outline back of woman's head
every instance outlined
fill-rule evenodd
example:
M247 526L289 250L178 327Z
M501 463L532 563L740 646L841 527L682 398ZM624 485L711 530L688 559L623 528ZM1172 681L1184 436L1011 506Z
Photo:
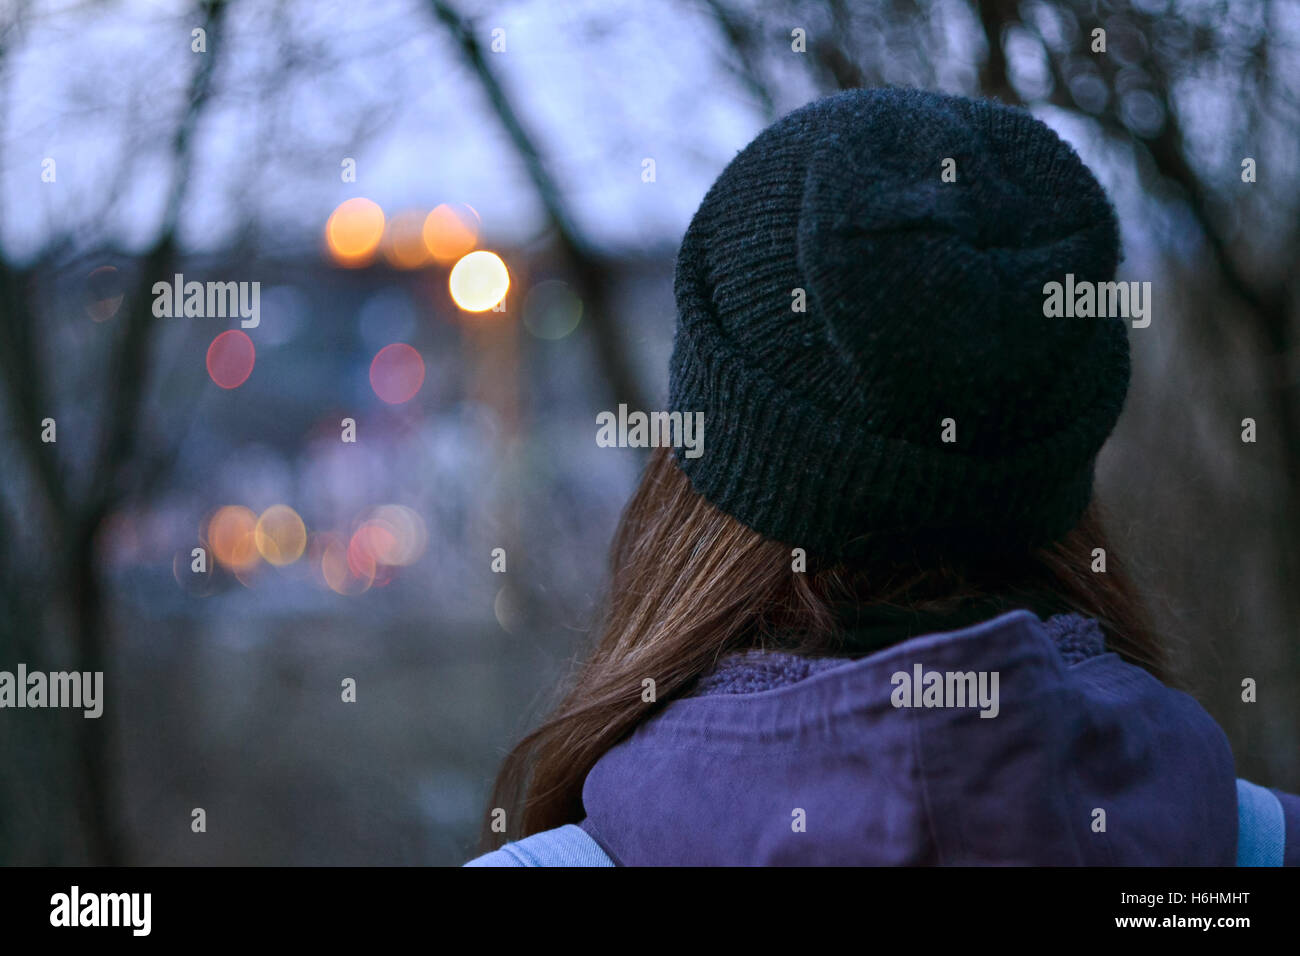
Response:
M810 655L864 655L882 633L903 637L934 622L959 622L1024 607L1042 616L1073 611L1099 620L1110 648L1163 678L1167 665L1091 506L1094 459L1120 414L1129 378L1127 332L1120 317L1054 318L1043 301L1050 284L1111 282L1120 256L1118 224L1103 190L1069 146L1030 114L994 103L913 91L846 92L804 107L764 131L728 165L703 200L682 242L675 284L679 320L670 368L669 410L704 417L702 448L656 451L624 515L612 551L610 593L595 646L554 714L509 754L492 803L507 810L508 832L487 839L526 834L582 819L582 782L597 758L668 701L685 692L728 651L769 647Z

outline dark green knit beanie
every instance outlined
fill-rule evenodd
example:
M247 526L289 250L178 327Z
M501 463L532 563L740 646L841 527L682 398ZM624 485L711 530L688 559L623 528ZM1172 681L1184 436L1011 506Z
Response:
M825 557L922 555L1016 549L1051 543L1076 524L1090 499L1095 457L1120 414L1129 379L1128 335L1122 318L1056 318L1044 316L1045 283L1112 280L1120 255L1117 218L1100 185L1067 144L1027 112L999 104L918 91L893 89L843 92L799 109L765 130L730 163L706 195L682 242L675 281L678 317L670 374L670 410L704 413L703 454L677 459L696 490L714 505L767 536Z

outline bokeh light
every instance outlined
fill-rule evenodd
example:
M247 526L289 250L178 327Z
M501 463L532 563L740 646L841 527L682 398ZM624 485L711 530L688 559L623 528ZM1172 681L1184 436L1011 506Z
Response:
M401 567L414 563L427 550L428 534L424 522L413 509L401 504L384 504L369 510L356 524L350 536L327 532L310 535L308 545L309 562L329 589L341 595L358 595L372 588L384 587L392 581Z
M529 332L539 338L547 340L559 340L571 334L579 324L583 309L583 302L564 282L557 280L545 280L529 290L522 311L522 321Z
M259 563L259 553L255 537L255 531L258 521L257 516L248 508L235 505L227 505L217 509L208 522L205 538L209 545L212 555L221 565L234 572L247 572Z
M382 249L385 258L393 267L406 270L419 268L430 263L433 257L424 239L423 229L426 218L421 211L406 211L396 215L389 221L384 237Z
M331 255L337 263L351 268L368 264L372 261L384 235L385 219L383 211L379 205L368 199L358 197L344 201L333 211L327 222L325 232L327 245Z
M378 352L372 361L369 374L371 386L378 397L388 404L401 404L413 398L421 388L425 377L425 367L423 359L413 347L403 343L395 343L386 346Z
M243 384L250 376L255 363L255 347L250 337L243 330L231 329L219 334L208 347L206 358L206 367L213 382L224 389L234 389Z
M259 565L255 563L244 567L237 567L229 569L237 581L247 588L252 588L256 579L256 573L259 569Z
M461 309L471 312L481 312L491 309L504 299L509 286L509 273L503 261L496 254L486 250L477 250L461 258L452 269L449 278L449 287L452 298Z
M368 515L359 530L368 529L364 544L369 554L378 566L387 567L407 566L415 562L424 552L427 546L428 537L424 522L414 510L404 505L386 504L373 509Z
M498 623L504 631L510 634L516 633L520 630L521 620L521 614L518 600L512 588L508 584L498 590L493 603L493 611Z
M112 266L102 266L92 271L86 279L86 313L94 322L104 322L113 317L120 308L124 295L122 280L117 269Z
M422 226L422 237L428 253L440 263L452 263L472 251L477 243L481 220L473 208L464 204L441 204L429 213Z
M395 536L391 530L383 525L375 522L365 522L355 531L350 539L347 551L347 561L349 569L355 577L373 582L384 561L383 556L391 552L396 546Z
M287 505L280 504L267 508L258 519L254 531L254 539L258 553L269 563L276 566L285 566L298 560L306 549L307 535L304 523L295 510Z
M350 565L349 544L339 535L332 533L312 535L311 546L313 563L318 569L324 583L333 591L342 595L354 595L364 592L372 585L374 579L373 568L368 576L354 574Z
M187 593L199 596L207 596L214 592L215 581L215 563L208 552L200 564L202 570L195 570L196 560L191 549L183 549L175 552L173 560L173 574L179 586Z

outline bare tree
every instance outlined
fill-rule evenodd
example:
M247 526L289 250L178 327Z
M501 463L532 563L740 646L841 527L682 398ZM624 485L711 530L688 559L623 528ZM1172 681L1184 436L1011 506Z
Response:
M178 223L192 180L194 134L212 94L227 4L222 0L202 0L197 11L212 52L198 59L171 143L171 168L163 215L155 237L135 268L135 280L123 299L118 333L109 356L99 445L82 480L71 462L59 460L57 442L42 442L40 421L51 416L60 368L50 367L39 338L45 326L34 286L35 267L18 268L0 253L0 362L9 430L26 466L35 498L31 507L45 528L43 539L54 561L36 581L19 582L20 568L6 567L5 598L11 612L4 622L6 644L32 652L55 641L60 630L68 634L71 666L80 672L110 671L111 644L99 552L104 521L112 509L137 492L142 478L140 409L153 368L155 319L150 289L159 276L171 274L176 260ZM66 775L45 776L46 781L61 783L72 797L85 842L84 861L109 865L125 863L129 846L123 833L115 768L117 749L111 712L99 719L84 719L75 711L66 734L72 748ZM35 258L38 268L54 257L48 252ZM47 602L53 602L60 613L49 613Z

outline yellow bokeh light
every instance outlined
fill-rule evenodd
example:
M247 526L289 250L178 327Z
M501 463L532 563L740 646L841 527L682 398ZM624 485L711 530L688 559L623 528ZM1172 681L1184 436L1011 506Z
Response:
M432 256L423 236L423 226L426 220L424 214L418 211L407 211L395 215L389 222L385 234L382 249L385 259L394 267L400 269L417 269L431 262Z
M250 570L259 562L259 555L255 540L256 516L251 510L243 506L227 505L218 509L208 523L207 540L217 561L227 568L237 572Z
M286 505L274 505L263 512L254 529L255 544L260 556L274 566L285 566L298 560L306 549L307 537L305 525L295 510Z
M358 197L344 201L336 208L327 221L325 233L329 250L335 261L347 266L357 266L367 264L372 260L384 234L385 219L383 211L379 205L368 199Z
M479 228L479 216L472 207L462 204L440 204L429 214L422 225L422 238L428 252L433 258L442 263L453 262L472 251L477 243Z
M460 309L471 312L482 312L491 309L503 300L509 287L509 273L503 261L496 254L486 250L479 250L462 257L451 270L449 281L450 294Z

